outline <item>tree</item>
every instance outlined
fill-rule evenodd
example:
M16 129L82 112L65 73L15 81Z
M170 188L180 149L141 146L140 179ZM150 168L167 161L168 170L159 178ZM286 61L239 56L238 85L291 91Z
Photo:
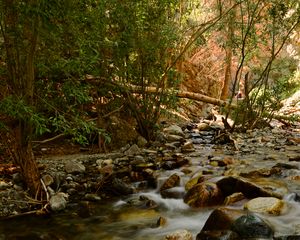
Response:
M29 113L30 109L33 105L35 77L34 62L37 46L39 22L39 1L35 0L25 1L3 0L1 3L1 31L4 42L5 51L6 55L7 73L9 77L9 86L11 90L11 96L10 100L17 104L22 102L23 110L29 110L22 116L18 111L19 118L17 118L12 133L13 137L12 141L16 164L21 167L21 172L26 183L32 194L39 194L41 190L39 172L33 155L32 148L33 120Z

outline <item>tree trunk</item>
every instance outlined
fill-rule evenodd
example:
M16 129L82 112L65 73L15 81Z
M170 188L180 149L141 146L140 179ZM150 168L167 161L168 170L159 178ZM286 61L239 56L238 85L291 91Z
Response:
M28 107L33 106L34 84L35 77L34 66L34 60L37 43L39 18L37 15L25 16L20 16L25 13L15 11L20 7L18 1L10 0L3 1L4 14L1 26L1 31L4 41L6 53L6 60L8 72L12 93L17 100L22 100ZM15 162L21 169L21 173L25 182L31 193L34 196L40 195L41 188L40 185L40 177L33 153L32 148L32 138L33 132L32 125L29 119L31 116L23 116L18 120L18 124L13 130L13 136L15 140L14 146ZM37 7L38 0L27 1L22 7L30 9L38 8Z
M228 98L229 94L229 88L231 83L232 75L232 54L233 50L232 48L234 32L235 9L231 9L233 10L229 13L227 26L225 36L226 40L225 53L226 51L225 66L225 72L224 81L220 98L221 100L225 100ZM231 7L232 2L233 1L229 1Z

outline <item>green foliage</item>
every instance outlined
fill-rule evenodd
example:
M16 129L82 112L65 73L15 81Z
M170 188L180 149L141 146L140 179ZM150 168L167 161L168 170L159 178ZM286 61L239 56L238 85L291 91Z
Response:
M17 119L26 121L31 123L35 130L35 134L37 135L41 135L45 133L50 131L48 127L47 126L47 121L41 114L37 112L30 106L26 105L26 104L23 99L19 99L14 96L10 96L6 98L5 98L1 101L0 102L0 113L5 114L13 119ZM2 126L5 127L5 126L2 122Z

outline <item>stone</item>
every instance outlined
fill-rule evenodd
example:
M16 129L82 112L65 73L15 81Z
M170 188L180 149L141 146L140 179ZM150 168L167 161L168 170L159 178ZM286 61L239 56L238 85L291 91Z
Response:
M138 136L137 139L137 143L138 147L143 148L148 144L148 142L144 137L140 136Z
M57 193L51 197L49 201L50 207L52 211L60 211L66 208L68 196L68 194L61 192L59 192Z
M166 136L166 140L169 142L180 142L184 140L185 139L181 136L179 135L169 134Z
M215 183L208 182L204 182L195 185L188 191L184 197L184 202L190 206L193 207L197 208L201 207L214 206L223 203L224 200L223 195L221 191Z
M86 170L85 166L82 163L74 161L69 161L67 162L66 162L65 166L65 170L66 172L71 174L84 173Z
M52 176L48 174L44 175L42 177L43 183L44 181L45 186L49 186L54 183L54 180Z
M189 231L185 230L178 230L173 233L167 235L164 239L167 240L193 240L192 232L191 234Z
M195 149L193 143L194 142L188 141L182 145L181 148L181 152L186 153L195 151Z
M173 174L164 182L160 188L160 192L164 191L164 190L179 186L180 182L180 176L175 173L176 174Z
M266 197L274 197L281 198L283 197L281 193L275 192L275 188L273 192L272 185L267 184L268 182L263 183L266 184L261 186L259 184L251 182L250 180L245 178L232 176L227 176L229 177L223 177L216 183L226 197L236 192L242 192L247 198Z
M200 172L198 173L192 177L189 181L187 181L185 185L185 189L188 191L189 190L194 186L199 183L203 182L205 178L204 177L202 174L202 172Z
M266 213L274 215L280 215L280 214L283 210L285 203L284 205L284 201L281 200L273 197L257 197L259 198L255 198L247 202L244 206L244 208L252 212L262 213Z
M121 179L115 178L114 177L109 187L110 191L111 191L116 195L128 195L134 193L134 188L124 182Z
M96 201L94 202L99 201L101 200L101 197L96 194L88 193L86 194L85 195L83 199L89 201Z
M210 214L210 215L206 221L202 229L196 238L197 240L214 239L235 239L240 240L240 238L225 238L224 236L228 235L231 236L235 236L237 235L231 232L231 227L235 220L244 215L245 213L243 210L226 208L225 207L221 207L216 209Z
M184 133L181 128L182 127L180 127L176 125L172 125L168 127L164 129L163 128L163 132L169 135L178 135L184 137Z
M0 181L0 190L4 190L10 187L12 185L3 181Z
M235 221L232 225L231 230L232 230L240 235L241 239L251 239L255 238L272 239L274 234L274 232L272 228L264 221L259 217L255 215L251 214L247 214L242 216L235 220Z
M201 122L203 123L200 123L197 125L197 129L200 131L206 131L210 129L210 127L208 123L207 123Z
M299 162L300 160L300 154L292 154L294 155L289 156L289 161L295 161Z
M234 193L226 197L224 201L224 205L229 205L242 200L245 199L245 198L244 194L240 192L235 192L237 193Z
M167 219L163 217L159 217L159 218L156 223L156 226L159 227L164 227L167 223Z
M133 144L130 148L125 151L124 154L127 156L131 156L138 155L142 153L141 149L135 144Z

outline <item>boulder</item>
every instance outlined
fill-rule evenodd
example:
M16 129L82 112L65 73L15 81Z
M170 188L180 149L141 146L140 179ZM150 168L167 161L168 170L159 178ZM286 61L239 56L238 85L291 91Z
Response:
M257 216L252 214L248 214L240 217L233 223L231 228L232 230L240 235L241 239L251 239L256 238L269 239L273 239L274 232L272 228L263 220Z
M221 207L221 208L216 209L211 213L204 226L198 235L197 234L196 240L230 240L253 239L273 239L274 232L272 228L263 220L257 216L238 209L233 209Z
M240 239L237 234L231 231L231 227L235 220L244 215L245 213L243 210L233 209L221 207L214 210L210 215L202 229L198 235L197 234L196 240L217 239L229 239L240 240Z
M69 161L67 162L66 162L65 166L65 170L66 172L71 174L84 173L86 170L85 166L82 163L74 161Z
M247 202L244 206L244 208L252 212L262 213L266 213L276 215L280 215L284 207L284 203L282 200L272 197L257 197L259 198L255 198Z
M271 185L260 185L256 183L252 182L248 179L240 177L230 176L226 177L221 178L216 184L221 190L225 196L228 196L236 192L242 192L247 198L266 197L276 197L281 199L283 196L279 193L272 190Z
M224 200L223 195L221 191L215 183L208 182L204 182L195 185L187 192L184 198L184 202L190 206L193 207L197 208L202 207L213 206L221 204Z

